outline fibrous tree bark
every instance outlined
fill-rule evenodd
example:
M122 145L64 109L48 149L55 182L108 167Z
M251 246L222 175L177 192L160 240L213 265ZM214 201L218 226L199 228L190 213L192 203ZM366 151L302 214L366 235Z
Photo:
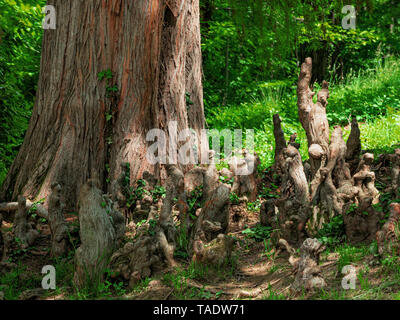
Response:
M199 134L204 125L200 37L199 0L149 0L135 1L113 0L73 1L49 0L47 4L55 7L57 16L56 30L44 30L40 74L35 106L24 142L0 190L0 200L15 200L20 193L31 200L45 198L50 194L51 184L55 181L61 184L67 210L74 211L80 186L84 184L91 175L92 170L97 172L102 192L111 192L111 183L120 176L122 163L130 163L132 182L139 178L146 170L160 177L161 166L151 164L146 157L146 152L151 142L146 142L146 134L150 129L159 128L165 131L168 139L168 125L170 121L177 121L177 130L191 128ZM199 142L193 142L199 158L203 149ZM186 142L178 141L177 147ZM190 106L186 103L190 96Z
M390 206L390 214L389 218L382 228L376 234L376 238L378 247L378 251L380 255L386 254L392 254L396 256L400 255L400 204L396 203L392 203Z
M88 285L95 285L101 281L110 257L116 247L117 239L111 216L107 213L106 206L100 187L100 183L97 178L91 178L81 188L78 199L81 246L76 250L75 257L75 266L74 283L78 288L82 288Z
M353 174L357 166L359 160L359 156L361 152L361 147L360 132L358 124L356 117L352 117L351 128L351 132L346 143L347 148L346 155L346 161L349 163L351 172Z
M400 198L400 149L396 149L393 155L391 155L392 168L391 171L391 185L392 193L398 198Z

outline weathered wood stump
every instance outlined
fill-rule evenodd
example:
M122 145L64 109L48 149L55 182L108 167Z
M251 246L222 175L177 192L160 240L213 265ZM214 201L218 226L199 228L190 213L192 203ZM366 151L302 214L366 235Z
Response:
M78 209L79 214L81 246L77 250L75 254L75 266L74 283L78 288L82 288L88 285L95 285L102 281L105 270L116 245L116 234L110 216L105 208L103 195L99 187L100 185L98 179L90 179L87 183L82 186L79 195Z
M386 254L400 256L400 203L392 203L390 206L390 214L389 218L380 231L376 232L376 236L379 254L382 255Z
M202 264L206 264L214 266L220 266L230 262L234 242L233 238L223 234L219 234L216 238L209 242L208 244L204 245L202 241L196 241L194 244L194 253L192 259L193 262Z
M400 198L400 149L396 149L394 154L391 157L392 166L391 173L391 177L392 181L391 183L392 193L397 197L395 198Z
M307 238L303 243L300 248L300 258L292 260L292 265L295 271L295 279L291 287L291 289L295 291L299 291L303 289L307 290L320 289L326 287L326 283L322 276L322 272L319 263L319 256L325 249L321 242L316 239Z
M26 204L26 198L20 195L18 198L18 209L15 216L14 223L14 233L15 237L19 239L23 248L26 248L32 245L39 236L39 232L33 228L33 227L28 221L28 210Z
M64 205L61 201L61 186L57 183L53 183L51 187L52 192L49 197L48 208L48 219L49 225L51 232L51 256L56 257L65 255L68 249L68 227L63 214Z

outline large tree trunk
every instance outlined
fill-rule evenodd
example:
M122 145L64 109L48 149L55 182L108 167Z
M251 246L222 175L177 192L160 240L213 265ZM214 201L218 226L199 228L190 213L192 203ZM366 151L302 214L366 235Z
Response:
M146 151L151 142L146 142L146 133L154 127L168 131L168 121L177 120L178 131L190 127L198 133L204 126L200 37L199 0L100 0L82 1L49 0L48 4L57 8L57 29L44 31L40 76L34 110L24 142L0 191L0 200L16 199L19 193L31 199L39 199L48 196L51 184L55 182L61 183L67 211L74 209L79 188L94 172L99 177L103 191L110 191L111 182L117 178L121 171L121 163L130 162L131 182L140 177L146 169L160 177L161 165L150 165L146 158ZM101 80L98 74L106 70L112 71L112 78ZM197 145L199 156L203 146ZM118 92L111 90L115 86Z

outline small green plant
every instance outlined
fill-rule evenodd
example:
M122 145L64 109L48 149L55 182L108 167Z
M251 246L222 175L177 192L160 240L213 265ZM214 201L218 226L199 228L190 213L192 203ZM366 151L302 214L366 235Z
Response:
M196 212L197 210L203 206L202 200L203 194L203 185L200 185L190 192L190 193L187 199L188 209L188 213L190 217L193 221L197 219Z
M269 269L269 273L272 274L278 270L279 270L279 266L275 265L271 266L271 268Z
M45 202L46 198L43 198L33 203L28 212L28 216L29 215L33 218L37 218L37 205L39 204L43 204ZM46 221L46 219L41 217L40 222L45 223Z
M272 287L269 283L268 290L268 295L265 294L263 297L264 300L286 300L286 299L285 295L276 293L272 288Z
M320 230L318 231L317 236L318 240L327 245L332 247L340 244L344 242L346 238L344 225L343 216L339 215L332 218L330 222L324 224Z
M357 275L358 281L359 279L360 285L362 290L369 290L370 288L369 279L368 281L367 274L368 272L364 270L360 270L358 274Z
M272 258L272 260L275 260L275 256L276 252L274 247L271 243L271 239L265 239L263 240L264 244L264 253L263 251L262 255L267 257L268 259Z
M164 187L160 186L155 186L155 187L152 191L151 189L151 194L154 202L155 202L160 198L165 197L166 191Z
M145 279L141 279L132 289L132 293L133 292L137 293L142 291L146 289L148 286L151 280L151 278L147 277Z
M241 232L248 238L253 239L257 241L264 241L264 240L269 238L272 231L272 227L266 226L260 225L262 224L257 224L256 226L252 228L247 228Z
M210 266L204 264L193 262L191 262L187 269L187 270L184 271L183 275L188 278L191 279L203 280L207 278L209 274L210 269L209 271Z
M136 223L136 228L140 228L143 224L147 222L147 220L145 219L143 220L142 220Z
M151 219L150 219L148 223L149 223L148 231L147 231L150 236L155 236L156 232L157 220Z
M42 275L34 273L27 272L27 267L23 266L19 263L16 268L7 273L0 274L0 291L4 291L4 298L7 300L17 300L22 292L29 289L33 289L41 286Z
M346 292L342 290L334 289L329 290L323 289L321 289L320 292L320 296L319 298L323 300L345 300L346 298Z
M113 78L113 76L112 71L108 69L109 70L105 70L98 73L98 77L99 81L103 81L101 80L105 79L109 80Z
M179 258L185 259L185 260L189 258L188 251L188 247L189 241L187 233L184 225L179 225L178 230L176 238L176 248L174 252L174 257Z
M220 176L219 179L220 182L223 183L230 185L233 185L234 181L234 177L230 178L224 176Z
M106 97L112 97L112 95L117 93L118 91L118 86L112 84L113 75L112 71L108 69L109 70L105 70L98 73L98 80L101 81L105 79L107 81L106 92Z
M233 205L239 204L239 196L235 193L231 192L229 198L230 196L230 200L231 204L235 204Z
M337 251L339 254L339 258L337 264L339 273L341 272L344 266L359 262L365 255L369 253L369 247L366 246L354 247L347 244L342 245L344 246L337 247Z
M247 209L250 211L256 212L256 211L260 210L261 204L260 199L255 200L257 201L252 202L248 202L247 205Z
M350 205L346 213L349 214L354 213L357 209L357 204L353 204L355 203L351 204Z
M261 198L266 199L278 198L280 196L276 194L276 192L277 186L271 183L271 189L270 187L266 187L264 186L261 191L260 196Z

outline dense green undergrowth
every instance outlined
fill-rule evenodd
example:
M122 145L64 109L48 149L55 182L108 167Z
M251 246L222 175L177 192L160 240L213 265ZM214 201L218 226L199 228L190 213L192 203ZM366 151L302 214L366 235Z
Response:
M353 115L357 117L360 124L362 147L369 150L376 149L390 152L400 140L400 60L388 59L384 65L379 64L372 70L367 70L361 73L349 75L342 83L330 85L330 96L327 107L327 116L331 126L338 124L344 126L344 135L346 139L350 131L349 124ZM263 95L258 100L251 103L243 103L238 106L222 107L210 112L207 122L209 127L221 130L226 128L255 129L255 150L260 157L264 168L273 164L274 150L275 143L273 133L272 116L276 113L280 114L282 121L282 126L287 138L296 131L298 135L298 140L301 144L300 152L304 160L308 157L305 133L298 119L296 93L296 86L288 87L282 81L265 88Z

